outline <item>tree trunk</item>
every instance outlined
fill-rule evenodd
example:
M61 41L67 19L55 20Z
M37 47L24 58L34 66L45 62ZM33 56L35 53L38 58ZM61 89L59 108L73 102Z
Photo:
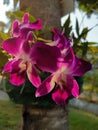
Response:
M45 28L49 27L48 28L52 26L54 27L55 26L60 26L61 22L60 23L61 13L61 7L60 0L28 0L30 1L26 0L20 0L20 9L25 11L28 7L30 9L30 13L36 18L39 19L37 18L41 18L43 22L43 27Z
M32 106L24 106L23 111L23 125L22 130L68 130L68 110L67 105L64 107L56 106L52 108L40 108ZM20 0L20 9L25 11L28 8L30 8L30 14L32 14L35 18L39 18L42 19L43 23L43 28L48 28L48 29L52 27L60 27L61 23L62 9L61 4L61 0Z
M68 107L67 105L65 106L57 106L50 108L46 107L48 108L44 107L42 108L41 106L41 108L34 106L24 106L23 111L23 125L22 130L68 130Z

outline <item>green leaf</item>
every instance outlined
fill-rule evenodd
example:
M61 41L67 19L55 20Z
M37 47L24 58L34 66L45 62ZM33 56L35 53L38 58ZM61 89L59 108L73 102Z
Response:
M0 32L0 35L1 39L5 40L9 38L9 34L7 33Z
M72 30L72 26L70 26L71 20L70 19L70 15L69 15L65 22L63 26L64 29L65 27L65 35L68 39L69 38L71 30Z
M22 18L24 14L24 12L22 11L17 11L13 12L13 14L20 18Z
M0 75L4 66L8 60L8 56L6 54L1 51L1 48L0 51L0 62L1 60L0 65Z
M86 39L87 35L90 30L89 31L88 27L87 27L83 29L80 36L81 38Z
M97 42L88 42L89 45L93 45L97 44Z
M82 57L85 57L87 53L88 47L88 42L84 42L83 44L82 42Z
M20 18L22 18L25 12L23 11L17 11L13 12L14 14L15 15ZM33 22L34 21L36 20L35 17L29 14L29 20Z
M70 24L70 15L69 15L64 24L63 27L68 28Z
M77 18L76 20L76 32L79 37L79 24Z

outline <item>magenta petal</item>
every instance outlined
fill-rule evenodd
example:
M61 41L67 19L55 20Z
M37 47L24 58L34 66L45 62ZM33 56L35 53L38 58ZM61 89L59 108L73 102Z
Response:
M27 28L23 28L21 29L20 30L19 35L24 39L26 39L29 31L32 31L32 29Z
M73 63L73 61L75 56L74 52L72 48L70 48L69 52L65 55L64 59L64 63L70 64L69 65L70 67Z
M20 67L20 64L22 60L20 59L17 60L12 63L12 67L10 77L10 82L14 85L18 86L24 83L26 78L26 74L24 70Z
M79 95L79 87L77 82L72 76L68 75L66 75L66 82L67 80L65 87L66 90L69 96L73 95L73 96L77 98Z
M19 25L20 30L22 31L24 29L28 29L28 31L39 30L43 29L42 28L42 22L39 18L38 20L32 23L23 23Z
M39 18L38 20L32 23L28 24L28 28L30 28L34 30L41 30L42 28L42 22Z
M73 80L73 86L71 91L72 95L76 98L78 98L79 94L79 87L77 82L74 78Z
M28 23L29 21L29 14L27 13L25 13L23 17L23 20L21 20L25 23Z
M75 79L70 75L65 75L65 82L66 83L62 82L62 86L57 85L55 90L52 95L52 99L57 103L55 104L63 105L65 103L66 99L67 99L72 95L77 98L79 95L79 88L77 83Z
M29 55L30 51L30 49L31 49L29 44L28 41L26 41L22 44L24 45L21 47L20 54L23 50L24 54L25 54Z
M92 66L89 62L82 60L84 59L79 59L76 57L74 61L74 63L72 67L72 72L73 76L83 76L87 71L91 70Z
M12 73L18 72L20 70L19 65L21 61L21 59L16 60L15 57L14 59L6 63L3 70L3 73L11 72Z
M22 60L20 59L16 60L14 60L14 63L13 61L11 68L12 66L11 73L18 73L16 72L20 71L21 67L20 69L19 64L20 64Z
M18 21L17 20L13 22L12 27L12 35L13 37L17 37L19 32L19 28Z
M24 72L20 73L18 72L16 73L11 73L10 76L10 82L14 85L18 86L24 83L26 79L26 73Z
M91 70L92 66L89 62L85 61L82 59L80 59L76 57L72 48L70 48L70 50L66 56L64 58L64 63L67 63L69 67L70 71L73 77L74 76L83 76L87 71Z
M33 37L32 32L30 32L26 35L28 36L26 37L29 43L33 42L34 38L34 35Z
M50 76L43 81L41 85L37 88L36 92L35 96L36 94L36 97L44 96L45 95L52 91L53 87L54 89L55 83L56 82L52 81L52 77L54 77L52 75Z
M27 74L29 79L32 84L36 87L37 87L41 84L41 80L35 67L30 64L28 65Z
M56 41L58 40L60 43L61 35L62 35L60 31L61 30L55 29L57 28L52 28L52 31L54 34L53 40Z
M61 31L55 28L53 28L52 31L54 34L54 41L58 41L58 46L61 50L65 49L68 50L71 45L71 40L67 41L66 36L65 38L64 32L59 32Z
M4 41L3 41L2 45L3 49L7 51L9 53L15 56L16 55L19 53L19 49L20 49L22 42L21 43L22 39L20 38L11 38L9 39L8 39Z
M54 92L52 94L52 98L57 105L62 105L66 103L66 100L69 96L66 90L65 91L60 89L59 85Z
M11 72L12 68L12 64L14 60L10 60L12 61L7 62L4 67L3 69L3 73Z
M58 59L61 55L60 54L60 50L55 46L50 46L43 43L37 43L32 47L31 54L31 59L33 56L33 60L36 61L37 64L39 68L43 70L43 71L52 72L57 70L58 66L57 65Z

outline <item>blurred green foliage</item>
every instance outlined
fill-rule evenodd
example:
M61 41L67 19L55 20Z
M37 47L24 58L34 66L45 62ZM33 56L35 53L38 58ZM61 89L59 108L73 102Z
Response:
M89 17L92 13L98 14L98 0L74 0L78 2L78 7L82 10L88 14Z

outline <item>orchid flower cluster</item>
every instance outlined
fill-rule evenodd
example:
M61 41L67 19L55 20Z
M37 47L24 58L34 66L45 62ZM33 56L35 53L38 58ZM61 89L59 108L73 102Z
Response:
M66 36L64 35L64 31L61 31L55 28L54 27L51 31L53 34L53 38L50 42L40 41L35 39L34 32L37 30L42 30L42 21L39 19L36 21L32 23L29 20L29 14L25 13L21 22L15 20L12 25L11 34L11 38L7 39L2 42L2 47L5 51L11 55L12 55L12 57L5 65L3 69L3 73L9 73L10 75L10 83L14 85L18 86L25 83L27 78L28 78L31 83L32 83L32 87L36 88L35 96L37 97L44 96L51 92L51 95L53 100L56 104L61 105L65 104L67 99L72 95L76 98L79 96L79 86L74 76L82 76L88 71L91 69L91 64L88 62L81 59L76 56L72 47L72 40L67 40ZM44 72L50 73L49 74L44 81L41 81L41 77L39 73Z

